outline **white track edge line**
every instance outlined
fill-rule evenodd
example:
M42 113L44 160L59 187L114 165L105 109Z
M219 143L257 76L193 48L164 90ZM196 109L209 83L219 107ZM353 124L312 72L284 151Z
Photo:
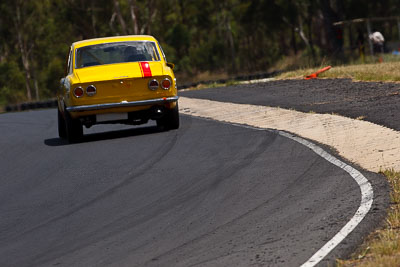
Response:
M364 218L372 207L373 199L373 189L368 179L357 170L349 165L341 161L328 153L320 147L304 139L282 131L278 131L279 134L290 139L291 139L308 147L323 158L347 172L357 183L361 191L361 199L359 207L353 216L340 231L321 248L310 257L306 262L301 265L301 267L309 267L314 266L320 262L325 257L339 244L353 231Z
M373 201L373 188L367 178L354 168L331 155L322 148L307 140L289 133L283 131L264 128L259 128L248 125L236 123L232 123L225 121L218 121L223 123L256 130L264 130L276 132L280 135L295 141L309 148L318 155L334 165L346 171L357 183L361 191L361 199L359 207L353 216L339 232L333 237L321 248L310 257L306 262L301 265L301 267L311 267L317 265L322 260L338 245L357 227L371 209ZM186 115L193 116L207 120L217 121L212 119L198 116L191 114L184 114Z

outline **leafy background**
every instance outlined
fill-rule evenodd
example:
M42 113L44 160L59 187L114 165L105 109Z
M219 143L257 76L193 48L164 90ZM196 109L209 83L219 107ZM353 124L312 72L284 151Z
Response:
M99 37L132 34L149 34L155 36L161 43L169 61L175 63L178 82L185 82L195 79L214 77L213 75L231 76L246 73L265 72L285 61L284 68L294 68L304 65L309 66L318 65L322 62L345 63L357 58L356 32L360 27L366 36L365 25L361 24L342 28L345 43L344 47L337 38L337 29L332 22L360 18L399 16L400 0L384 0L376 1L354 0L225 0L218 1L206 0L11 0L1 0L0 8L0 105L54 97L60 79L64 74L65 62L70 44L79 40ZM374 24L384 35L387 40L399 40L397 22L382 21Z

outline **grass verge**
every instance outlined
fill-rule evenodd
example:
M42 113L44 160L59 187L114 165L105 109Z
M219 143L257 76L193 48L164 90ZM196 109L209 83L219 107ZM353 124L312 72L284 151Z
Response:
M355 65L337 66L333 66L330 70L320 74L318 77L321 78L350 78L357 81L379 81L396 82L400 81L400 61L394 62L385 62L380 63L361 64ZM313 73L319 69L326 66L322 66L319 68L306 68L300 69L293 71L285 72L281 74L276 77L278 79L302 78Z
M391 200L390 206L384 227L374 232L366 239L364 243L352 256L349 260L337 260L337 266L341 267L356 266L370 267L381 266L400 266L400 172L396 172L393 170L387 170L382 172L387 178L391 186L392 190L390 198Z
M400 56L384 55L380 58L384 61L380 63L378 61L372 64L370 59L369 62L371 63L365 64L360 64L362 63L348 65L338 66L333 66L330 70L320 74L318 77L323 78L349 78L360 81L387 81L396 82L400 81ZM325 64L315 68L303 68L292 71L282 73L275 78L279 79L304 78L305 76L315 72L319 69L325 67L330 64Z

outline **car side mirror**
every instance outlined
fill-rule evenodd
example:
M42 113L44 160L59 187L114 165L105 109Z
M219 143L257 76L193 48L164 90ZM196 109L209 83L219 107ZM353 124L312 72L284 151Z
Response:
M60 81L60 87L62 88L64 84L65 80L65 78L62 78Z
M165 64L173 70L175 65L172 63L168 62Z

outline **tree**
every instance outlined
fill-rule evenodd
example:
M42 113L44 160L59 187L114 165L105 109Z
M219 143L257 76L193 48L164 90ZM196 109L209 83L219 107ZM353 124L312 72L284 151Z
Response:
M363 17L377 17L398 16L398 0L367 1L357 0L226 0L219 1L205 0L41 0L34 1L14 0L2 0L0 6L0 103L11 101L15 102L50 97L54 97L59 81L62 76L66 58L71 43L84 39L125 34L150 34L155 36L161 43L169 60L176 62L176 73L178 77L190 77L202 72L221 72L233 75L239 73L265 71L282 57L295 55L308 63L317 64L321 57L337 59L343 45L343 33L341 28L334 28L333 23L339 20ZM379 23L387 39L398 38L398 31ZM348 30L350 41L352 36Z

